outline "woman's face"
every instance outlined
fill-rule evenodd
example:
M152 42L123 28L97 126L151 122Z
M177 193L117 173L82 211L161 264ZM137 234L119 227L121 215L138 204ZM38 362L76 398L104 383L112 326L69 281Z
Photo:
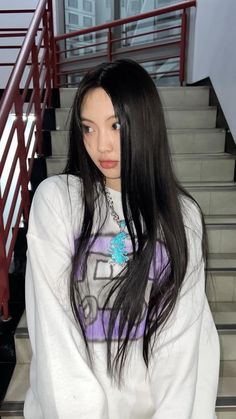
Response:
M84 144L88 154L98 168L106 178L106 185L111 188L117 190L121 190L120 171L120 124L115 114L113 106L110 98L103 88L96 88L87 92L83 100L81 108L81 118L83 129L83 134Z

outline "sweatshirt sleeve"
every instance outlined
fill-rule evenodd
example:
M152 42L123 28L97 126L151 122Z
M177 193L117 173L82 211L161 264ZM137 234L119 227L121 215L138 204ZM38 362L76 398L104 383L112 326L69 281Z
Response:
M218 336L205 294L205 282L204 261L202 255L202 229L200 215L195 205L191 204L189 209L191 216L184 217L189 254L189 261L187 270L175 308L156 340L150 368L151 380L151 389L155 410L152 419L215 419L215 405L217 392L219 369L219 341Z
M66 184L61 188L60 183L53 178L49 178L40 184L35 194L31 209L27 238L28 244L26 278L26 304L27 320L33 355L31 364L30 379L30 388L27 392L24 409L24 418L29 419L75 419L92 417L98 419L107 419L107 412L106 399L102 388L91 370L87 361L82 337L79 329L73 318L69 302L69 283L72 255L72 247L69 224L69 200L65 192Z

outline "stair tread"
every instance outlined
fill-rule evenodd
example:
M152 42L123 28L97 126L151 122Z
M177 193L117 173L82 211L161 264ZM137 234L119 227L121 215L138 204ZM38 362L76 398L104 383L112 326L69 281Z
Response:
M184 187L189 189L196 190L213 190L228 191L232 190L236 191L236 183L232 181L222 181L224 182L216 181L201 181L203 182L195 181L190 182L186 181L183 181L185 182L181 182Z
M209 253L208 256L207 272L214 272L214 270L221 271L226 271L224 270L232 271L236 272L236 254L234 253Z
M208 159L206 160L213 159L211 160L221 159L234 160L236 159L236 155L234 155L227 153L218 152L216 153L182 153L174 154L172 158L174 158L174 160L183 159L188 160L186 159L201 160Z
M211 89L207 86L169 86L162 86L158 87L158 90L165 91L163 90L172 91L177 90L177 91L181 90L182 91L188 91L192 90L193 91L203 90L207 90ZM58 89L61 91L59 92L66 91L72 91L76 92L77 90L77 88L73 87L62 87Z
M234 215L206 215L204 216L205 222L208 225L232 225L232 226L236 225L236 215L232 214Z
M164 110L168 111L172 110L179 111L190 111L194 110L199 111L208 111L217 110L217 107L215 106L201 105L184 106L180 105L182 106L169 106L165 107L164 105L163 110L166 111ZM71 107L64 107L60 108L56 108L56 112L69 112L71 109Z
M174 154L172 155L173 160L216 160L220 159L225 160L234 160L236 159L236 155L232 155L227 153L223 153L219 152L220 153L194 153ZM55 154L52 156L48 157L48 159L52 159L57 158ZM61 158L63 157L62 155Z
M213 312L235 312L236 314L236 301L226 302L220 302L216 301L218 302L212 302L211 301L210 306Z
M225 132L225 129L223 128L168 128L167 131L168 132L172 134L175 133L203 133L201 134ZM53 130L50 132L56 135L59 133L66 133L66 134L70 131L68 130L63 129L61 130ZM63 108L56 108L59 109L65 109ZM70 108L65 108L68 109Z

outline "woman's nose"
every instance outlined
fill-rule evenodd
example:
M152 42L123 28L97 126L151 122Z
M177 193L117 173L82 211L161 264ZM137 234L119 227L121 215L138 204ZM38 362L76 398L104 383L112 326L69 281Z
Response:
M98 151L102 153L107 152L112 150L112 142L110 138L108 133L104 132L100 132L98 135L97 144Z

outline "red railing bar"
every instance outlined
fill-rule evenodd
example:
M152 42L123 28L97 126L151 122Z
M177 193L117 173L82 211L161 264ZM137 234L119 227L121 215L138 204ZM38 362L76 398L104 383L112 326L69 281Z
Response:
M73 60L70 60L62 61L61 64L70 64L78 62L83 61L91 60L92 56L91 57L91 53L87 55L90 55L88 56L83 57L79 56L81 57L77 57ZM103 54L96 54L96 58L99 58L106 57L106 54L102 53ZM59 75L64 73L57 72L59 73L57 73L55 74ZM94 57L94 54L93 55Z
M35 11L35 9L23 9L25 10L19 9L5 9L3 10L4 9L0 10L0 14L17 14L21 13L19 14L30 13L34 13Z
M48 98L49 91L47 90L45 94L44 99L42 103L42 110L44 113L44 109L45 110Z
M112 43L120 41L125 40L131 39L143 36L150 35L156 33L162 32L173 29L180 28L181 28L181 25L177 25L179 26L170 27L163 29L152 31L147 32L143 32L140 34L127 36L119 38L114 38L112 41ZM174 36L176 36L175 34Z
M43 74L42 79L42 81L40 81L40 87L39 85L40 89L40 98L42 99L44 87L45 82L46 78L46 70Z
M18 27L16 28L12 27L14 28L10 27L12 28L7 27L9 28L0 28L0 31L8 32L15 31L19 31L23 32L21 31L27 32L28 28L18 28Z
M48 22L50 30L49 35L49 44L51 49L50 60L51 73L53 85L53 87L56 87L57 81L58 81L56 75L56 69L58 65L56 58L56 49L58 48L60 48L56 46L54 34L54 28L53 15L52 4L49 4L50 7L48 7Z
M10 211L9 212L5 229L4 236L5 244L7 241L7 240L13 217L16 203L18 196L21 184L21 173L20 173L17 181L13 196L10 207Z
M21 95L23 103L25 102L26 97L28 93L28 91L32 77L33 69L32 65L29 72L29 73L26 80L24 90L23 88L22 97Z
M125 51L122 53L126 52L124 53L129 53L135 51L135 52L144 50L151 49L159 48L164 46L168 46L168 47L172 45L180 44L180 41L173 41L175 42L170 42L166 43L150 45L146 46L146 45L142 47L138 48L134 47L126 47L129 48ZM113 55L120 55L122 54L121 50L116 52L113 52Z
M39 64L39 73L41 74L42 69L45 64L45 58L47 51L47 50L45 47L44 50L40 58L41 60Z
M179 74L177 70L171 70L169 71L158 71L155 73L156 75L167 74L176 74L176 71L178 75Z
M18 155L17 148L12 162L11 170L10 170L3 195L2 202L3 200L3 208L5 208L5 206L8 196L9 191L11 186L11 182L14 175L17 162L19 156Z
M50 22L50 13L46 13L43 18L44 25L47 29L45 33L44 42L45 50L44 48L45 54L43 60L44 62L45 60L45 67L46 77L45 82L46 80L45 86L46 84L46 90L48 90L47 99L47 103L50 103L51 99L51 94L50 90L51 82L51 71L50 67L51 61L50 42L49 32ZM44 113L44 109L43 107L43 111ZM42 96L42 91L41 94Z
M74 48L67 49L63 50L62 50L57 54L59 55L66 52L69 52L82 49L86 48L90 48L95 46L106 45L107 45L107 41L103 41L105 42L93 43L95 44L89 44L81 46Z
M39 80L40 76L39 71L37 56L38 52L37 51L37 46L33 43L32 50L32 60L34 64L33 67L34 68L33 75L33 85L35 101L35 114L37 115L36 119L36 123L37 137L36 136L37 150L40 155L41 154L42 140L42 136L41 127L42 129L41 120L41 108L40 89Z
M12 237L11 244L8 251L7 259L7 263L8 269L9 269L11 261L12 255L14 248L17 236L17 235L19 228L20 221L23 211L23 203L22 200L19 206L18 214L16 220L14 228L14 231Z
M168 6L160 9L156 9L153 11L137 15L126 18L120 19L100 25L94 26L96 27L91 27L77 31L72 32L68 34L65 34L55 37L55 41L57 42L61 40L75 36L79 34L81 35L86 34L92 32L96 32L104 29L111 28L125 24L141 20L168 13L174 11L180 10L184 10L191 7L196 6L196 0L192 0L190 1L186 1L182 3L178 3L174 5Z
M28 156L29 149L31 144L34 131L36 125L34 120L33 122L32 120L32 125L29 133L28 140L26 144L26 155Z
M15 62L10 62L12 63L6 62L4 63L0 63L0 67L9 66L14 66L15 64ZM30 64L25 64L28 65Z
M35 95L34 91L32 91L32 95L31 93L30 99L28 103L28 106L27 106L25 114L26 118L28 118L30 114L32 107L34 103ZM35 109L33 112L34 116L35 114Z
M112 59L112 32L111 28L108 29L107 42L107 52L108 60L111 61Z
M172 76L179 76L179 72L175 72L177 73L174 73L171 75L163 73L153 73L150 75L155 76L159 76L157 75L161 76L160 75L164 78L166 78Z
M2 157L2 159L0 161L0 176L1 178L2 174L7 157L11 144L12 138L14 134L16 127L16 120L14 120L11 127L8 137L7 143L6 143Z
M187 17L186 10L184 10L182 16L182 24L181 41L180 60L180 75L179 73L180 80L180 84L182 85L184 80L185 72L185 61L186 43L186 35L187 21Z
M0 38L9 38L18 37L16 38L23 36L27 35L26 34L26 31L25 33L7 34L8 33L4 34L0 34ZM10 48L14 48L21 47L21 45L19 46L9 46ZM0 46L1 49L6 47L8 46Z
M15 109L17 117L17 130L18 146L19 160L21 179L22 194L23 206L24 217L27 223L28 219L28 214L30 202L29 201L29 196L28 185L29 181L28 176L26 162L25 139L25 124L22 117L23 111L23 104L21 98L20 93L16 92L14 100L15 100Z
M31 158L27 159L29 160L29 170L28 168L29 178L30 178L32 172L34 160L35 159ZM33 147L32 153L32 157L33 157L36 152L37 146L37 142L35 138L35 143ZM38 134L36 133L35 133L36 135Z
M44 27L41 33L37 43L37 51L39 52L42 47L42 42L44 38L46 32L46 28Z
M143 59L139 60L139 63L143 63L155 61L163 61L161 60L165 61L169 59L174 59L178 58L179 60L180 56L178 55L174 56L167 56L159 57L155 57L151 59L150 58L146 59Z

